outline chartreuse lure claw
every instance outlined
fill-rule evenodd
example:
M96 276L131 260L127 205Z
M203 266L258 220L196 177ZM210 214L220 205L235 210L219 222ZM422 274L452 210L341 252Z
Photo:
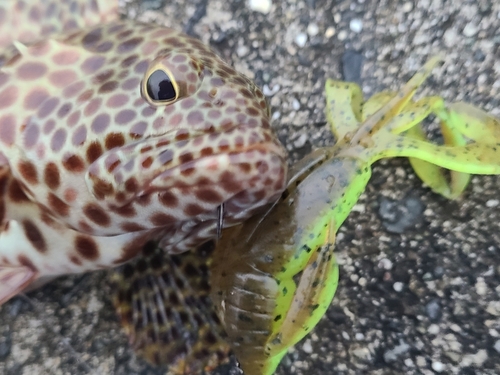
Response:
M224 230L215 250L211 271L211 295L215 308L238 360L246 375L269 375L273 373L287 350L312 330L328 307L337 287L338 268L334 255L335 234L364 190L371 175L371 165L383 157L409 157L413 167L422 180L439 193L450 198L458 196L466 187L471 173L488 174L500 174L500 128L497 120L472 106L464 103L446 104L441 97L429 97L413 101L415 92L436 65L442 62L442 57L434 57L398 92L383 92L375 95L364 103L361 90L356 84L330 80L326 82L327 120L338 142L332 147L317 149L292 168L288 185L280 200L263 213L238 226ZM439 119L444 140L444 145L434 144L427 139L420 124L431 113ZM442 172L442 168L451 171L450 182Z

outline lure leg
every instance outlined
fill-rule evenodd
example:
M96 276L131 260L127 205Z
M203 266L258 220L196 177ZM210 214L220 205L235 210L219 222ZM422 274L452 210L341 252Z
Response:
M278 330L269 340L266 349L266 353L270 358L274 357L274 362L277 366L289 347L293 346L311 331L325 313L333 298L337 287L339 274L338 265L334 256L335 228L333 220L327 228L324 244L315 249L311 250L311 256L302 271L289 308Z
M325 85L326 105L326 116L332 132L338 140L344 138L348 133L353 132L359 127L361 120L361 105L363 101L363 95L360 87L354 83L338 81L328 79Z
M381 157L410 156L410 162L416 173L432 190L450 199L457 198L464 190L470 179L470 173L496 173L498 163L495 159L498 155L496 144L500 138L500 126L498 120L484 112L466 103L455 103L447 106L441 97L426 97L416 102L412 102L405 106L401 112L393 117L373 138L374 148L379 150L374 153L379 153L375 160ZM428 142L420 124L429 114L434 114L439 119L444 142L443 146L434 145ZM451 170L449 182L441 167ZM483 163L487 160L492 164L488 166ZM402 134L394 138L393 134ZM419 141L413 143L410 138ZM470 139L474 143L467 144Z

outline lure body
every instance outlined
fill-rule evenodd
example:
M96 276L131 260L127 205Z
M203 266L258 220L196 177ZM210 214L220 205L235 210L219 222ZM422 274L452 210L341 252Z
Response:
M224 230L215 251L211 272L211 295L218 315L228 335L228 339L246 375L265 375L272 374L287 351L314 328L329 306L337 288L338 270L334 253L335 233L348 215L369 181L372 163L382 158L400 156L409 157L416 172L433 190L449 198L457 197L466 187L470 173L500 174L500 123L496 119L465 103L445 104L440 97L429 97L413 102L413 94L440 59L434 57L398 93L382 92L363 103L360 88L354 84L329 80L326 84L327 117L338 142L333 147L316 150L292 168L288 185L279 202L265 212L235 227ZM426 140L419 123L431 113L435 114L441 121L445 145L436 145ZM449 184L442 172L442 168L452 170Z

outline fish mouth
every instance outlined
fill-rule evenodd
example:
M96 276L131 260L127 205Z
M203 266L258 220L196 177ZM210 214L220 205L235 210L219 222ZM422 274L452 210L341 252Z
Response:
M228 123L226 126L232 130L205 131L181 129L143 139L128 145L110 150L101 156L89 166L86 178L90 190L98 200L115 198L117 192L123 192L117 205L122 206L141 196L174 188L192 188L204 185L216 184L211 177L215 174L220 175L227 171L237 185L238 175L248 179L249 172L254 174L250 177L259 180L259 173L267 173L258 170L258 161L263 160L273 166L286 164L286 153L283 147L273 135L271 130L247 129L248 125ZM250 167L257 170L248 171Z

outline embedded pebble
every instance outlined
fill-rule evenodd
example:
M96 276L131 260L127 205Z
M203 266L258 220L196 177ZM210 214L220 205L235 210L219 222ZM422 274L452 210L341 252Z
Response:
M239 57L243 57L247 55L249 51L249 48L245 45L241 45L237 48L236 52L238 56Z
M307 134L302 134L294 141L294 145L296 148L300 148L303 147L306 143L308 138Z
M499 353L500 353L500 340L497 340L494 345L494 349Z
M342 66L343 80L351 82L355 82L359 84L361 83L361 77L363 62L364 59L362 54L356 51L348 50L343 53L342 59Z
M345 30L341 30L338 35L338 39L341 41L346 39L347 37L347 32Z
M445 369L445 365L442 363L438 361L434 361L431 366L433 370L439 373L444 371Z
M352 351L353 355L358 358L365 361L370 360L371 356L371 354L368 348L364 347L360 347L362 348L357 348Z
M393 266L393 265L392 261L386 258L384 258L380 260L378 264L378 267L386 270L391 270Z
M457 44L457 41L459 37L455 29L451 28L444 33L443 38L446 46L450 48Z
M393 289L397 292L401 292L403 290L404 284L401 282L395 282L393 285Z
M484 278L480 277L479 277L475 285L476 292L477 294L482 296L486 295L487 291L488 291L488 287L484 280Z
M300 34L297 34L294 40L296 45L301 48L305 46L307 42L307 34L303 33L298 33Z
M464 36L469 37L471 37L475 35L478 31L478 27L474 24L471 22L464 27L463 32Z
M270 12L272 5L272 0L249 0L248 4L250 9L264 14L268 14Z
M292 106L293 110L298 111L300 108L300 103L295 97L292 101Z
M435 322L439 321L442 315L441 307L439 301L435 299L432 299L425 307L425 309L426 313L430 320Z
M408 13L412 11L413 9L413 2L409 1L404 4L403 5L402 9L404 13Z
M414 226L421 221L424 208L420 199L415 197L407 197L401 200L394 200L384 197L380 198L380 206L378 212L382 220L382 223L386 230L390 232L399 234L404 233L406 229Z
M397 361L398 357L399 357L409 351L411 347L405 342L400 340L400 344L394 347L393 349L385 351L383 355L384 361L387 363L389 363Z
M11 352L12 344L12 336L10 331L6 331L8 332L3 332L2 336L0 339L0 360L4 360L8 357Z
M314 23L310 23L307 28L307 34L308 32L309 36L313 37L319 34L319 29L318 25Z
M282 87L278 84L273 85L271 89L266 83L263 87L263 94L266 96L271 96L275 95L280 89Z
M486 204L487 207L492 208L498 206L500 203L500 201L496 199L491 199L487 201Z
M334 27L331 26L327 28L325 32L325 36L326 38L330 38L335 35L336 31Z
M358 33L361 32L363 28L363 24L361 20L359 19L353 19L352 21L351 19L349 26L352 32Z
M311 344L311 340L310 339L306 339L304 343L302 347L302 348L304 352L309 354L313 353L313 348Z
M437 335L439 333L440 329L438 325L436 324L431 324L428 329L429 330L427 330L429 334L432 334Z

